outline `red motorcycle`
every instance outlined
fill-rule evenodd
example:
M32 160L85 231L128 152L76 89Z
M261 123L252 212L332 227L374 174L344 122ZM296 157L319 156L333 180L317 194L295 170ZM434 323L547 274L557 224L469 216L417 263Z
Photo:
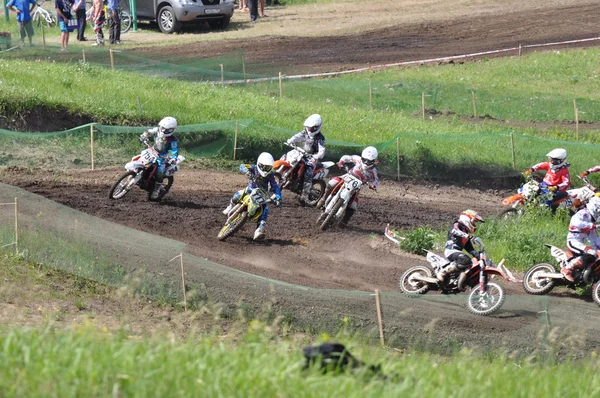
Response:
M303 149L294 145L285 144L293 149L287 153L284 159L275 160L273 167L275 171L274 175L282 189L287 189L299 195L302 194L304 182L305 161L310 155ZM308 195L308 199L304 204L308 206L314 206L321 198L325 191L326 186L325 179L329 172L329 168L333 166L335 162L317 162L313 176L311 189Z

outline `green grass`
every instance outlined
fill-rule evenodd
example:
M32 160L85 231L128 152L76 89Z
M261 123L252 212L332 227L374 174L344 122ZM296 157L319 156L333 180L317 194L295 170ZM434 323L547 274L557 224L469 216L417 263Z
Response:
M396 397L400 396L417 397L431 396L552 397L559 395L596 395L600 389L600 380L596 377L598 366L596 351L582 360L556 364L552 361L539 363L525 359L515 359L506 354L500 354L489 360L479 357L476 352L464 349L451 358L410 352L401 353L368 347L350 342L347 346L352 354L368 363L382 363L383 374L392 375L386 381L360 370L338 375L322 374L316 369L302 371L302 346L306 339L295 342L279 338L273 334L274 326L253 321L249 331L234 342L225 336L207 335L181 341L165 339L161 336L149 339L129 339L126 332L109 333L95 332L92 327L79 327L69 332L55 332L50 329L29 331L5 330L0 336L0 389L5 397L30 396L145 396L305 397Z
M434 84L445 94L434 97L441 107L467 113L471 88L480 86L485 79L489 92L502 106L498 112L506 114L502 118L517 120L526 109L539 109L538 116L527 116L541 120L566 118L572 107L572 96L579 92L581 110L590 118L596 118L597 83L593 64L600 52L595 50L573 50L568 57L551 53L536 54L518 59L501 59L470 64L439 67L413 68L369 74L371 79L393 83L403 80L402 89L395 85L393 91L404 108L397 111L389 107L372 111L343 91L336 100L329 101L317 92L317 97L283 98L259 90L261 86L223 87L165 79L148 78L132 73L114 72L88 64L56 64L5 59L1 62L5 72L0 84L0 110L6 115L18 115L27 110L43 107L86 115L101 123L117 125L148 125L156 122L166 114L176 116L182 125L239 120L258 120L240 130L240 141L246 152L241 156L248 159L265 149L277 154L285 150L278 142L299 129L306 115L319 111L325 118L324 130L331 148L335 140L365 145L385 141L399 133L402 175L441 177L467 173L467 169L484 169L486 174L507 175L512 167L510 132L514 133L516 170L522 170L543 159L549 149L559 146L567 147L574 172L579 172L597 163L595 146L568 142L575 138L572 130L558 129L539 131L531 128L521 129L493 123L471 124L462 122L457 118L423 121L412 115L419 110L421 84ZM585 77L575 83L559 73L551 74L548 64L560 70L568 69L578 59L577 74ZM382 168L388 167L390 173L395 170L395 145L391 142ZM331 81L368 87L364 74ZM581 138L595 143L598 139L594 131L581 131ZM289 83L307 87L317 85L318 81ZM531 98L553 98L553 103L534 102ZM234 129L234 122L227 122L226 132L231 136ZM524 83L519 84L519 72ZM139 111L138 98L143 110Z

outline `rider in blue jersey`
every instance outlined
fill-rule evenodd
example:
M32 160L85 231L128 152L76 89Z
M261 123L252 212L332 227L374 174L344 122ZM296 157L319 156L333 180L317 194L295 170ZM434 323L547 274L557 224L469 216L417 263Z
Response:
M281 191L272 173L273 169L274 159L271 154L264 152L259 155L255 165L247 164L240 165L240 171L249 177L249 181L247 187L235 193L231 199L230 203L223 213L227 215L232 209L249 190L260 187L268 191L269 189L275 194L275 205L279 206L281 202ZM268 205L264 205L264 210L258 222L257 228L254 235L254 240L264 239L265 235L265 227L268 214Z

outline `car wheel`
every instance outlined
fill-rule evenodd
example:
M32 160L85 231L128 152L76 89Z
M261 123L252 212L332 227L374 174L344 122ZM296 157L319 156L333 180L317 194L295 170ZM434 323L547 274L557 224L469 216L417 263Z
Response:
M218 29L222 30L226 29L229 25L230 21L230 17L226 16L218 20L213 20L208 22L210 27L213 29Z
M173 10L171 6L165 6L160 9L157 20L160 30L165 33L172 33L181 30L181 22L177 20L177 19Z

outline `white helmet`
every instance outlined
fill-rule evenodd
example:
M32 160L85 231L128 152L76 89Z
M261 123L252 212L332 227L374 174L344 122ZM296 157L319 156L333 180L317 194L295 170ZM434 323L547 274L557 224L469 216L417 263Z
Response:
M320 133L321 127L323 122L321 116L318 114L312 114L305 120L304 125L306 131L309 135L312 139L313 138L318 134Z
M600 197L594 196L588 202L586 206L590 214L594 219L596 221L600 221Z
M177 122L175 118L169 116L164 118L159 122L158 128L159 126L158 136L161 137L167 137L171 136L174 132L177 126Z
M547 154L548 160L551 164L551 169L555 172L566 164L567 153L566 149L560 148L556 148L551 151Z
M378 152L376 148L372 146L368 146L370 147L367 147L362 151L361 158L363 164L363 168L367 169L371 169L375 166L377 162Z
M477 226L477 222L484 222L484 220L478 213L473 210L468 209L464 211L459 215L458 221L464 225L469 229L471 234L475 233Z
M257 169L259 173L262 177L267 177L272 171L274 163L274 158L270 153L264 152L259 155L256 163Z

